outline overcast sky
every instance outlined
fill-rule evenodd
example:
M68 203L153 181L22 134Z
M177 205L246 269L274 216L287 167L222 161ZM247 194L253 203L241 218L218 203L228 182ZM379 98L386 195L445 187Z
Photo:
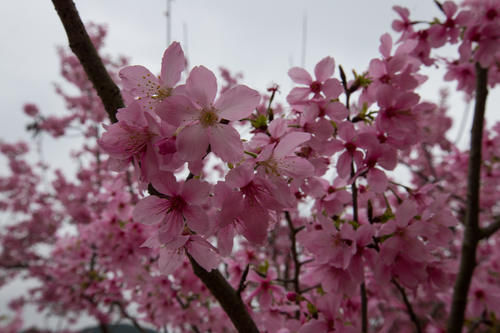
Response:
M391 9L395 3L410 8L413 19L429 19L440 14L432 0L253 0L174 0L172 4L172 39L182 42L191 66L204 65L214 71L222 65L231 70L244 73L244 83L262 92L272 83L278 83L282 88L284 98L291 85L287 72L291 65L301 65L303 16L307 16L307 32L305 66L310 71L322 57L331 56L349 72L353 67L361 72L367 68L370 59L378 56L379 36L390 30L391 22L397 16ZM3 103L0 115L0 139L9 140L27 139L24 128L29 119L22 114L22 105L27 102L36 103L44 114L64 113L63 103L54 93L53 82L62 83L56 47L68 44L65 33L51 2L47 0L4 1L0 2L2 17L0 23L0 89ZM166 0L82 0L75 2L84 22L106 23L109 29L105 52L114 55L122 54L130 58L132 64L142 64L157 73L160 68L161 57L166 46ZM57 143L45 136L44 143L44 157L59 166L64 166L68 159L63 152L78 146L78 140L65 140ZM436 100L438 88L444 85L438 82L428 86L422 93L429 98ZM458 120L463 112L460 95L453 95L454 112ZM0 303L0 315L5 311L5 303L2 299Z

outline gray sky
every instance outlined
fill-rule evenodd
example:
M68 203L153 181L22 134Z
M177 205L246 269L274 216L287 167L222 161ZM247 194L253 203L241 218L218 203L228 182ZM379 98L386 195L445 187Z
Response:
M440 14L432 0L266 0L174 0L172 4L172 40L181 41L192 66L204 65L215 72L221 64L235 72L244 72L244 83L262 92L273 82L280 84L284 99L291 85L287 72L291 65L301 65L302 26L303 16L307 15L306 69L311 70L318 61L327 55L331 56L349 72L353 68L362 71L366 69L371 58L379 56L378 48L380 35L389 31L392 20L397 17L391 8L395 3L408 7L414 19L429 19ZM27 102L37 103L44 114L63 114L64 105L54 92L52 82L62 83L56 46L67 45L67 38L50 0L0 1L0 11L3 15L0 24L0 90L2 94L2 110L0 114L0 138L7 140L28 139L23 128L29 119L22 114L22 105ZM107 23L109 31L105 52L114 55L122 54L129 57L132 64L140 64L150 68L154 73L159 72L161 57L166 46L166 0L77 0L76 5L84 22ZM79 146L79 140L64 140L57 142L44 136L44 158L71 171L66 152ZM439 82L422 90L426 97L436 99ZM459 120L463 110L460 95L454 95L453 106ZM5 311L5 298L1 296L0 315ZM499 106L497 93L490 96ZM0 295L5 295L5 290L0 290Z

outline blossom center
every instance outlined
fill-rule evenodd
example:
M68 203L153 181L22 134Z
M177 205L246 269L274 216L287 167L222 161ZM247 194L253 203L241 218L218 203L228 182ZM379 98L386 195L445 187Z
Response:
M277 161L276 161L272 158L271 158L266 161L259 162L258 164L264 167L266 173L269 174L273 174L277 176L280 176L278 165Z
M310 84L310 89L313 93L317 94L321 92L321 83L319 81L315 81Z
M497 14L496 10L492 8L491 8L487 11L486 15L487 19L491 21L492 20L496 18Z
M171 96L172 92L172 88L161 88L158 86L156 93L151 96L151 98L156 99L161 101L170 96Z
M170 200L169 199L170 203L169 211L177 211L179 212L183 210L186 205L186 203L184 199L181 196L177 195L175 196L173 196Z
M357 146L354 144L350 142L348 142L345 144L345 148L346 148L348 152L352 153L356 150Z
M202 126L204 127L208 127L212 126L218 122L219 118L216 112L216 108L210 107L212 108L203 109L200 116L199 120Z

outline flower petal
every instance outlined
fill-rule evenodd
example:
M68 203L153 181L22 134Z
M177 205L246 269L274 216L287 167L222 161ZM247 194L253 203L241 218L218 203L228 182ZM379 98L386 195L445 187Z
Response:
M385 174L382 170L375 168L373 168L369 170L367 177L367 181L369 185L371 190L372 190L376 193L383 193L386 189L388 184L388 180L386 175Z
M210 185L197 179L192 179L185 182L182 186L181 195L184 200L189 203L195 205L202 205L208 200L210 188Z
M184 218L180 211L173 210L167 214L164 225L160 228L159 233L159 239L162 244L172 242L175 238L180 236L184 226Z
M172 88L180 79L183 71L185 67L186 62L182 48L178 42L174 42L165 50L162 60L161 76L162 86L169 88Z
M210 70L203 66L198 66L193 68L187 80L186 87L188 92L190 96L198 105L202 107L209 106L214 102L215 96L217 92L217 84L215 75Z
M219 111L219 115L223 118L233 121L239 120L248 117L260 102L260 96L257 91L243 85L239 85L230 89L221 95L215 104L215 106Z
M190 241L186 246L187 251L200 266L201 266L208 272L216 268L219 264L220 260L212 245L205 240L201 237L196 235L190 236Z
M193 161L201 159L206 154L209 142L208 141L208 136L206 130L202 126L198 124L194 124L186 127L180 131L181 132L177 135L176 144L177 150L180 158L186 161Z
M339 80L332 78L334 79L330 79L326 80L322 87L322 90L325 95L329 100L338 98L340 94L345 90Z
M323 58L320 62L317 63L314 70L316 78L317 81L324 82L324 81L332 76L334 72L335 68L335 62L333 58L328 56L328 57Z
M244 216L241 216L243 230L242 232L247 240L254 244L262 244L265 240L267 236L267 232L269 217L267 210L252 200L247 200L244 212L245 212Z
M133 219L144 224L150 225L159 223L165 218L169 205L168 201L164 199L161 199L155 196L149 196L139 201L135 207L133 213Z
M152 176L151 182L154 188L163 194L172 196L179 193L179 185L176 180L175 176L169 172L158 172L153 178Z
M233 246L233 240L235 235L235 231L233 225L229 224L219 230L217 234L217 246L221 255L224 256L228 256L231 254Z
M273 154L275 158L279 159L285 156L291 155L298 146L307 141L311 138L311 134L303 132L290 132L281 138L280 142L279 142L274 150L274 154Z
M175 251L169 250L165 248L160 248L160 257L158 262L158 266L161 273L167 275L174 273L177 268L181 265L185 257L184 255L184 251Z
M302 87L294 87L290 92L287 97L287 101L290 105L291 104L302 102L307 98L311 91L310 88Z
M159 104L155 110L159 117L163 120L172 125L177 127L183 125L183 122L193 121L199 118L200 112L193 104L189 98L185 96L181 95L174 95L165 99Z
M243 145L241 142L239 134L234 128L229 125L225 125L219 124L220 125L213 126L209 128L209 132L208 134L211 147L213 152L223 160L227 162L236 162L242 157L243 151Z
M197 206L190 205L183 210L184 217L186 218L186 222L190 229L198 233L205 233L209 229L209 225L208 216L203 209Z
M303 158L296 156L288 156L280 160L278 166L280 170L287 175L293 178L300 178L312 176L314 173L314 166L307 160Z
M305 69L298 67L292 67L288 72L289 77L296 83L308 85L313 81L311 76Z
M122 79L123 89L129 92L133 97L149 97L156 94L160 87L158 78L153 74L149 70L143 66L135 65L137 66L128 66L119 71L119 77Z

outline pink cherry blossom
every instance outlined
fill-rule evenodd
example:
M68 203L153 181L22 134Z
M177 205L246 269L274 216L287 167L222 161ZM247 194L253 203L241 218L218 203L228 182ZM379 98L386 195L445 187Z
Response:
M122 69L119 74L122 81L124 92L139 103L146 110L152 110L163 100L173 94L176 84L180 81L181 75L184 70L186 62L182 48L178 42L173 42L164 52L162 60L161 74L157 77L143 66L128 66Z
M226 91L214 102L217 91L216 79L213 73L203 66L193 68L187 80L186 87L186 95L174 96L164 101L158 109L158 113L161 118L175 126L181 126L176 142L177 149L182 159L189 161L194 161L204 156L207 152L209 145L214 153L225 161L234 162L240 159L243 153L243 146L240 140L238 132L229 124L220 122L221 120L232 121L238 121L248 116L259 103L260 97L256 91L242 85L238 85Z
M196 232L205 232L208 228L208 216L200 206L208 200L209 185L196 179L189 180L181 184L177 183L174 176L170 173L159 173L156 178L152 180L152 185L166 197L149 196L141 200L135 208L133 214L136 221L149 225L160 224L159 235L161 243L167 242L181 233L183 229L185 220L188 227Z

